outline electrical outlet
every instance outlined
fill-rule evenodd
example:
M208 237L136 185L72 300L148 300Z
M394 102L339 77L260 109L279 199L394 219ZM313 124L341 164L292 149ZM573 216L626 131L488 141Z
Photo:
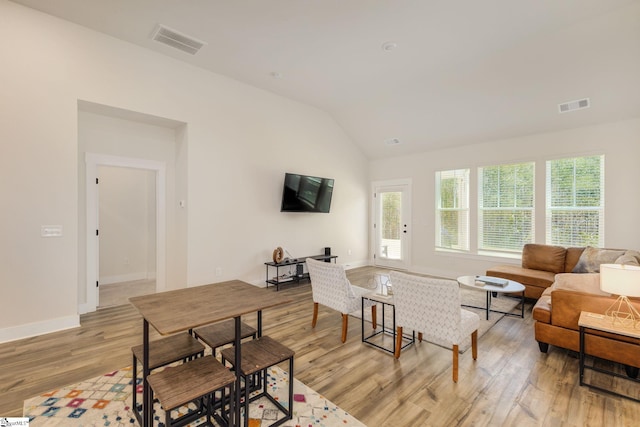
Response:
M352 250L350 249L348 249L348 255L351 255L352 254Z
M219 277L220 276L222 275L222 268L220 267L216 267L215 270L215 276Z

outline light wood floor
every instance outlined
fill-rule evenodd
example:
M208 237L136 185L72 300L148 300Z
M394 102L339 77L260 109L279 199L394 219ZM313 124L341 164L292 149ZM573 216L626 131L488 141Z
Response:
M541 354L534 339L531 305L527 304L525 318L503 318L479 340L479 359L474 362L469 350L460 356L460 381L456 384L451 381L451 351L424 342L406 349L399 360L361 342L360 321L350 317L348 341L343 345L340 341L341 314L321 306L316 329L311 329L312 304L310 284L282 288L280 292L292 297L295 302L263 312L264 332L296 350L295 377L322 394L369 426L547 426L637 426L640 419L640 404L578 386L578 360L563 350L552 347L547 355ZM23 400L49 390L126 366L131 363L130 347L141 342L142 320L129 304L105 309L82 316L80 328L13 342L0 345L0 416L21 416ZM373 270L366 267L349 271L348 275L355 284L368 281Z
M128 298L153 293L156 291L156 284L155 280L136 280L126 282L106 284L101 284L99 288L99 308L104 308L124 304L128 304Z

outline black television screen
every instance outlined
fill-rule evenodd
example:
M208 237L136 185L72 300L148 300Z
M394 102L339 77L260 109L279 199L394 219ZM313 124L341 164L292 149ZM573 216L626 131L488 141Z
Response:
M334 183L334 179L323 178L290 173L286 173L285 175L281 207L281 212L312 212L329 213L332 195Z

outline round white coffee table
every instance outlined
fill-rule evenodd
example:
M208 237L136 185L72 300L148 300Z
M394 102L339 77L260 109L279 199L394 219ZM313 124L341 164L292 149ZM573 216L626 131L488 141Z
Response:
M488 320L490 311L506 315L524 318L524 306L525 298L524 294L525 288L521 283L512 280L499 278L490 276L478 276L469 275L456 278L459 284L468 288L474 289L486 292L486 307L467 306L465 307L477 308L486 310L486 319ZM495 293L521 293L521 308L520 313L506 312L491 309L492 294ZM502 286L503 282L506 285Z

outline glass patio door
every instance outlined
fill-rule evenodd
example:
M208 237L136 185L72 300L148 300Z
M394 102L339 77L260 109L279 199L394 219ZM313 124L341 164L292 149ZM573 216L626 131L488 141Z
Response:
M408 251L410 238L410 182L395 183L380 183L374 186L374 230L375 236L374 263L378 266L399 269L408 269L409 263Z

